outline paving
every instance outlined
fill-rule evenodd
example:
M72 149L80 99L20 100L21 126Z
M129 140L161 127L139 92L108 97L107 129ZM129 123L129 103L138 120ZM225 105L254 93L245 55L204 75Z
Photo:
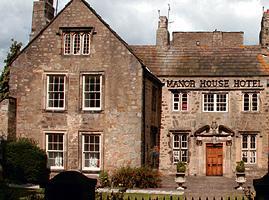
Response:
M190 199L194 196L194 199L200 199L198 198L204 199L209 198L209 200L214 198L214 196L216 200L221 198L222 197L229 197L242 196L244 195L244 191L236 189L238 185L235 181L235 177L233 178L222 177L216 176L186 176L186 182L182 185L185 187L183 195ZM174 180L174 176L167 176L162 178L162 190L167 190L176 189L177 185ZM245 184L244 183L244 188L249 189L254 192L253 183L252 185L253 179L254 178L248 177L247 176L247 180Z
M162 176L161 188L139 189L128 189L125 193L138 193L155 194L178 195L183 195L188 200L200 200L215 200L221 200L221 197L226 200L230 196L232 200L236 197L240 198L246 195L243 190L237 190L237 184L235 180L235 177L231 178L224 177L220 176L187 176L186 181L183 185L185 189L183 190L177 190L178 185L175 182L175 174L170 176ZM247 182L243 185L245 189L249 189L254 193L253 182L254 177L247 177ZM100 192L118 192L118 190L112 189L99 189Z

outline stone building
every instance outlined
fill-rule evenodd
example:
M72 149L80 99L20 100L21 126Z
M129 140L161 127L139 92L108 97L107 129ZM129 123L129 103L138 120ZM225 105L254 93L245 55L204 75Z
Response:
M48 163L52 171L69 170L73 169L82 171L86 173L96 173L102 169L110 170L124 165L139 166L150 163L151 148L159 145L160 103L162 82L151 73L142 62L132 51L129 47L84 0L71 0L56 17L51 17L53 0L41 0L34 3L33 14L32 39L11 65L10 88L10 95L16 99L17 106L16 115L16 137L28 137L36 140L40 147L46 150L48 157Z
M170 41L167 26L168 22L166 17L161 16L157 32L156 45L148 46L132 46L136 54L165 85L162 90L162 109L160 139L160 170L169 173L175 173L175 164L179 161L188 162L188 175L226 176L230 177L234 175L236 163L241 160L245 161L247 174L257 176L264 174L267 170L268 162L268 139L269 129L268 125L269 81L269 60L267 48L262 48L268 46L269 11L265 11L263 18L260 38L261 44L254 46L244 46L243 41L243 32L222 32L216 30L212 32L174 32Z
M159 165L155 163L153 167L157 167L165 174L175 173L175 164L180 161L187 162L188 175L213 176L233 176L236 162L244 159L248 175L263 175L268 168L269 100L269 56L267 48L269 43L269 10L263 13L259 45L247 46L243 44L244 37L243 32L173 32L171 41L166 17L161 15L156 34L156 45L127 45L84 0L71 0L58 15L54 17L53 0L40 0L34 3L31 40L12 64L11 69L10 89L11 97L16 100L16 137L32 137L47 152L50 166L53 171L74 169L89 173L97 173L102 169L111 170L124 165L136 166L153 165L151 153L159 149Z

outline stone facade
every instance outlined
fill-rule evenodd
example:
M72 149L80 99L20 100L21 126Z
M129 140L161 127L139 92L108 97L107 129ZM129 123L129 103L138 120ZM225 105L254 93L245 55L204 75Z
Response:
M223 32L215 30L214 32L173 32L173 39L172 44L173 46L190 47L202 46L203 47L213 47L211 46L220 47L224 47L222 46L230 47L243 45L243 32Z
M160 141L160 163L159 170L165 174L174 174L176 170L176 162L182 161L187 163L187 175L207 176L217 175L230 177L234 176L236 163L243 159L246 163L246 174L254 176L260 176L266 173L268 169L268 136L269 132L268 121L268 90L269 66L268 51L263 44L268 36L266 31L268 27L267 20L268 11L266 11L262 20L261 41L264 41L260 45L244 46L243 41L243 32L223 32L219 31L209 32L174 32L172 41L167 43L167 26L160 26L165 20L164 16L160 17L156 38L156 45L147 45L131 46L134 51L150 69L164 84L162 91L162 107Z
M96 173L103 169L110 170L126 165L135 166L148 165L159 170L165 174L175 173L177 161L187 162L187 175L215 175L231 177L235 171L236 162L242 160L246 162L246 170L249 175L259 176L265 173L268 167L269 103L268 89L269 71L269 54L266 45L268 35L267 10L262 20L261 41L260 45L244 46L243 41L243 32L175 32L171 42L168 27L168 19L161 15L156 34L156 45L146 45L132 46L125 43L84 0L73 0L54 18L40 16L37 5L53 5L52 1L40 1L34 7L32 35L36 35L12 64L10 82L10 94L16 101L16 136L34 138L47 152L52 163L56 166L56 170L65 170L74 169L89 173ZM89 83L90 103L95 105L94 109L87 109L86 102L88 77L93 83ZM50 22L44 29L44 19ZM52 7L41 7L49 10ZM90 42L90 49L86 48ZM53 103L52 108L49 102Z
M17 137L29 137L37 141L41 148L48 150L49 135L55 133L63 133L63 158L63 165L61 169L67 170L72 169L83 171L83 134L98 136L98 144L95 143L95 149L100 157L98 161L99 169L111 170L123 166L140 166L148 161L152 142L150 136L152 127L156 128L156 138L159 134L160 112L160 104L152 112L152 88L155 88L160 97L162 83L144 67L140 61L130 50L126 44L95 12L85 1L74 0L69 2L65 8L31 41L12 64L10 82L10 90L11 96L17 99L17 127L16 131ZM63 55L63 32L67 29L78 31L81 29L86 30L91 30L90 55ZM102 76L101 89L101 109L96 111L83 110L82 94L84 89L83 82L85 73ZM64 101L65 106L63 110L49 110L47 104L48 94L48 75L61 74L65 80L65 97ZM92 173L90 169L84 171ZM161 101L157 98L156 103Z
M12 98L8 98L10 99L5 99L0 102L0 136L2 136L6 139L11 139L16 137L16 122L15 124L16 118L16 100Z
M234 175L236 163L242 159L241 155L242 145L242 135L245 133L256 134L256 158L257 160L255 164L246 164L247 173L250 175L261 175L265 173L267 169L268 137L269 131L268 122L268 89L267 82L268 78L256 77L247 78L235 77L223 77L217 78L206 78L202 77L196 78L176 78L169 77L163 78L165 85L163 89L162 117L160 170L171 173L175 173L175 167L173 163L173 133L187 133L188 137L188 152L189 156L188 171L188 175L206 175L206 169L207 161L206 152L207 144L220 144L223 148L223 175L230 177ZM203 96L206 93L223 93L228 94L227 104L228 108L227 112L206 112L202 109L204 105ZM243 111L243 95L249 92L257 92L259 95L259 110L256 112L251 112ZM188 96L188 111L173 111L173 93L180 89L180 92L187 92ZM214 138L211 128L200 135L198 130L207 125L212 126L212 122L216 122L217 126L222 125L233 132L230 135L228 131L220 132L219 127ZM171 84L173 80L175 82L191 81L196 85L184 85L188 87L177 84ZM210 84L216 81L224 81L228 84L215 87ZM247 81L259 81L260 85L243 85ZM237 82L242 82L242 87L238 87ZM207 85L202 83L208 82Z

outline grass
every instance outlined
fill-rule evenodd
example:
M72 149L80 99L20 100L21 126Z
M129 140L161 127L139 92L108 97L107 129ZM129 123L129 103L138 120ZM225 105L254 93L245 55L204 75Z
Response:
M42 195L44 194L44 190L42 189L33 189L17 188L13 188L9 187L6 185L2 183L0 185L0 200L23 200L32 195Z
M35 189L15 188L11 188L3 184L0 184L0 200L21 200L40 199L38 200L44 199L44 189ZM115 193L114 192L113 197L117 197L114 199L121 200L150 200L148 199L155 200L185 200L185 196L183 195L173 195L155 194L133 193ZM230 198L226 197L224 198L223 196L223 200L242 200L244 196L230 196ZM102 200L111 200L113 199L111 194L109 193L102 193ZM42 197L40 198L28 198L32 195L39 195ZM101 200L99 194L100 196L100 193L96 193L96 200ZM187 200L192 200L191 196L190 198L187 198ZM196 196L195 200L199 200L199 196L198 199ZM207 199L211 200L214 198L209 198Z
M155 200L185 200L185 196L183 195L171 195L155 194L129 193L124 193L123 197L118 193L114 193L114 197L122 197L116 199L125 200L150 200L148 199ZM243 196L238 195L234 195L229 197L223 196L223 200L243 200ZM102 193L102 200L111 200L113 199L111 194L106 193ZM195 200L199 200L199 197L194 197L193 199ZM208 200L213 200L213 197L208 197ZM100 200L100 198L98 198L98 193L96 193L97 200ZM188 197L187 200L192 200L192 198L193 197ZM244 196L244 200L247 200L246 196L245 198ZM206 198L202 198L200 199L204 199ZM218 199L217 197L216 199Z

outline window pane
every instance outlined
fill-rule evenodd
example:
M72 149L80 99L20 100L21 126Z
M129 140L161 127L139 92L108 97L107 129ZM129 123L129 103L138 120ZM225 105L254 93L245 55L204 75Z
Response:
M175 111L179 111L179 107L180 95L179 93L173 93L173 110Z
M188 138L187 134L174 134L173 137L174 144L173 149L173 162L175 163L180 161L185 162L189 161L188 160Z
M251 134L247 135L243 135L242 138L242 160L244 160L244 162L251 164L256 163L256 135L252 135Z
M245 93L243 97L244 99L244 111L249 111L250 109L249 104L250 106L249 96L250 95L246 93L246 95Z
M258 111L258 94L254 93L253 95L252 93L252 111Z
M90 34L89 33L85 33L83 36L83 54L87 55L88 54L90 53Z
M247 151L242 151L242 160L246 163L248 163L248 160Z
M48 165L51 167L63 167L63 134L51 133L52 134L47 134L47 149L46 149L48 157Z
M84 75L84 108L96 109L100 109L101 107L101 75Z
M75 33L73 37L73 52L76 56L76 54L80 54L81 42L81 37L80 33Z
M214 111L214 94L204 94L204 111Z
M187 93L182 93L181 108L182 111L187 111L188 107L188 97Z
M181 161L183 162L187 162L188 157L188 153L187 152L189 151L185 150L182 150L181 153Z
M250 153L250 157L249 161L250 159L250 163L253 163L251 164L256 163L256 151L251 151Z
M216 106L216 111L226 111L227 109L227 98L226 100L227 95L225 94L216 94L216 99L217 105L216 103L217 108Z
M70 33L66 33L64 36L64 54L71 54L71 34Z
M180 156L180 152L178 150L174 150L173 153L173 162L176 163L180 161L180 159L178 158L180 158L179 154Z
M251 135L250 138L250 148L252 149L256 149L256 136L255 135Z
M64 87L65 81L65 76L63 75L48 75L48 79L47 96L48 108L64 108L65 94L65 85Z
M178 135L174 135L174 148L179 148L180 147L179 143L180 141L180 136Z
M242 147L243 149L247 149L248 147L248 136L246 135L242 135Z
M83 135L84 140L84 151L82 152L83 154L83 167L90 168L100 168L100 135ZM85 143L88 142L88 144Z

